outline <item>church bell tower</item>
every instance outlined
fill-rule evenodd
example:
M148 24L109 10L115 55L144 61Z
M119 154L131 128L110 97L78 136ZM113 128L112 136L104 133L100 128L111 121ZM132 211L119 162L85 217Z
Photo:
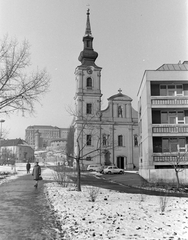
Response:
M90 13L88 8L87 12L86 27L85 34L83 38L83 50L80 54L78 59L81 63L81 65L77 67L75 71L76 89L75 99L76 109L77 120L92 119L99 120L99 115L101 108L101 72L102 68L99 67L94 63L98 56L98 53L93 50L93 37L91 32L90 17Z

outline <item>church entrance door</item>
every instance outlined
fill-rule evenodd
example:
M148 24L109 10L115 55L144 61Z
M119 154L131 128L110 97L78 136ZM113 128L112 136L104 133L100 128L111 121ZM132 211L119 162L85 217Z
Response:
M125 158L121 156L117 157L117 167L120 168L124 169L125 165L125 161L124 160Z

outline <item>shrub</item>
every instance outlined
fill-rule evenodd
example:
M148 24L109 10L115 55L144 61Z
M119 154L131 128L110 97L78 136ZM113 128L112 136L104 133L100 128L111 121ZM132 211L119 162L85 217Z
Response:
M87 189L89 196L91 202L95 202L97 197L99 194L99 188L98 188L91 186L92 187L88 187Z
M164 212L166 208L168 200L167 196L160 196L160 200L159 198L160 202L159 200L160 204L160 208L161 212Z

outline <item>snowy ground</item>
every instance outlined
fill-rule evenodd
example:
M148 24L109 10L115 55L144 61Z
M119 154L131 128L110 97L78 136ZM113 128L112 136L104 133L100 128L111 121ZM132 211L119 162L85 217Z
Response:
M18 178L18 177L26 174L26 171L14 171L16 170L11 168L13 167L9 166L0 166L0 185L5 182L7 182L15 179ZM7 176L2 174L4 173L9 173L9 175Z
M62 231L65 231L65 240L74 240L78 239L82 240L86 239L90 240L111 239L119 240L140 239L138 240L146 239L150 240L155 239L169 239L188 240L188 198L164 197L151 196L138 194L132 194L120 193L99 188L96 201L92 203L90 195L97 189L90 187L82 187L82 192L75 191L69 187L65 189L56 183L48 183L46 186L46 196L56 212L61 223ZM48 178L52 172L49 172L52 170L45 170L42 176ZM161 208L166 205L164 212Z
M52 182L45 184L45 191L46 197L55 211L61 223L61 227L65 234L64 240L98 240L102 239L105 240L109 239L120 240L138 239L159 240L163 239L174 240L188 240L188 198L164 197L151 196L138 194L132 194L120 193L99 188L98 189L91 187L82 187L82 192L74 191L72 187L63 188L56 183ZM54 172L48 168L42 171L43 180L54 180ZM18 171L18 174L9 177L3 180L0 180L0 184L4 181L9 181L25 174L25 171ZM91 193L97 191L97 196L95 202L91 202ZM161 209L166 204L164 211Z

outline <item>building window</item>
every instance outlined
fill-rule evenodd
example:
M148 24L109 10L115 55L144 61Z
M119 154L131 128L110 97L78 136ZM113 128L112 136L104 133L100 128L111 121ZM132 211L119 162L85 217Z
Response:
M92 88L92 79L90 77L86 79L86 87L88 88Z
M138 136L136 135L134 135L134 147L138 147Z
M106 134L103 134L103 146L106 146L107 144Z
M87 40L86 42L86 46L89 47L90 47L90 40Z
M184 84L183 87L184 96L187 96L188 94L188 84Z
M166 96L167 94L167 90L166 85L160 85L160 96Z
M86 161L91 161L91 157L89 155L87 158L86 156Z
M123 137L124 136L120 135L118 137L118 146L123 146Z
M175 85L168 85L168 96L175 96Z
M169 148L170 152L177 152L178 150L178 139L176 138L170 138L169 141L169 146L170 150Z
M169 123L172 124L176 124L176 112L174 111L170 111L169 114Z
M86 108L86 114L92 114L92 104L91 103L87 103Z
M91 146L91 135L87 135L86 138L87 136L86 142L87 140L86 144L87 146Z
M174 85L160 85L160 96L181 96L185 94L183 90L187 87L184 86L182 85L177 84L179 85L172 84Z
M153 84L151 81L151 96L159 96L160 95L160 91L159 84Z
M163 138L162 141L162 152L169 152L169 139L167 138Z
M186 139L184 138L179 138L178 150L179 152L183 152L187 151Z
M186 117L187 112L185 111L161 111L161 119L161 124L185 124L187 118ZM153 123L160 123L160 122L157 122L153 121ZM154 114L153 115L154 117Z
M182 111L178 111L177 114L177 123L180 124L184 124L185 123L184 116L184 112Z
M120 106L118 106L118 117L122 117L121 118L123 117L122 112L122 107Z
M183 93L183 86L181 85L177 85L176 88L176 95L182 95Z
M185 152L187 148L188 138L181 138L183 137L177 138L166 138L157 137L153 138L153 152L157 153L170 153Z

